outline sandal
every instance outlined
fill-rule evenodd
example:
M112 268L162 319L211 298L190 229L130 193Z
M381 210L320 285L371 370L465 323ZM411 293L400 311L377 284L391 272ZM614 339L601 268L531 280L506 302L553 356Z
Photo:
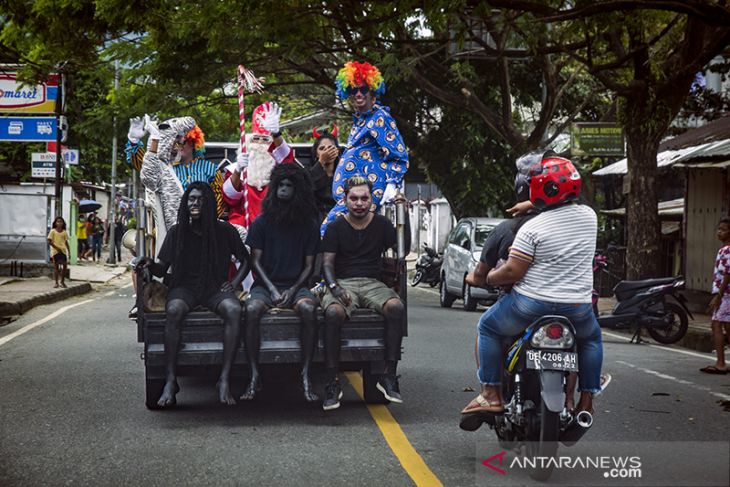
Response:
M478 407L469 408L468 404L461 412L461 414L478 413L492 413L492 414L504 412L504 405L500 402L490 402L480 394L472 401L477 401Z
M719 375L724 375L728 373L729 372L725 369L720 369L713 365L709 365L699 369L700 371L708 374Z

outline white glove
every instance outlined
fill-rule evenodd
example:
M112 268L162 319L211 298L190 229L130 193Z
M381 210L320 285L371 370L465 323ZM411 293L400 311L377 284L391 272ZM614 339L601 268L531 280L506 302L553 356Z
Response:
M143 119L140 117L129 118L130 124L128 135L128 140L133 144L137 144L146 132Z
M395 198L398 192L398 186L394 183L388 183L385 189L381 200L381 204L388 203L392 202Z
M267 106L262 115L263 120L262 121L261 126L265 129L271 133L280 133L280 126L279 128L281 114L282 110L281 109L276 102L269 102Z
M158 126L158 122L155 116L150 117L148 114L145 114L144 119L144 130L150 134L150 138L154 138L159 140L160 136Z
M244 152L239 152L237 156L236 163L236 172L241 173L248 167L249 163L249 157L248 153Z

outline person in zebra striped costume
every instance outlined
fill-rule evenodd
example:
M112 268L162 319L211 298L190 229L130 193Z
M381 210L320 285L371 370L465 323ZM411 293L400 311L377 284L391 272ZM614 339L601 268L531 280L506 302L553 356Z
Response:
M184 191L193 182L200 181L209 183L215 194L217 206L217 214L220 218L225 208L222 193L223 178L215 163L205 159L205 144L204 133L197 124L184 136L184 142L180 146L180 156L178 160L172 162L172 168ZM146 150L141 139L150 128L150 124L157 124L148 115L144 119L137 117L130 119L130 127L125 151L127 162L133 166L135 170L140 171Z

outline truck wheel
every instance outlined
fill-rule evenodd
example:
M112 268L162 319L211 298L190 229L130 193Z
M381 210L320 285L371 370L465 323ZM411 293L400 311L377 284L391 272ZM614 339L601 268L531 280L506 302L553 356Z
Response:
M365 402L369 404L388 404L390 403L376 387L376 385L380 375L371 373L369 367L365 367L362 371L363 389L363 394Z
M451 307L456 298L456 297L448 292L446 288L445 279L442 277L440 284L439 294L440 298L440 306L446 308Z
M157 403L162 393L165 383L165 379L150 378L146 370L145 379L145 404L147 409L154 410L160 409Z
M477 300L471 296L471 286L465 283L464 285L463 302L463 306L466 311L475 311L477 307Z

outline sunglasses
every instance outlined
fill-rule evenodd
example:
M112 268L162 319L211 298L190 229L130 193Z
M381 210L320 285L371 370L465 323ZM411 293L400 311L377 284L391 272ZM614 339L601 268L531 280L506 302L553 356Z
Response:
M353 88L348 88L347 91L348 96L351 96L357 93L364 95L370 92L370 88L366 85L361 86Z

